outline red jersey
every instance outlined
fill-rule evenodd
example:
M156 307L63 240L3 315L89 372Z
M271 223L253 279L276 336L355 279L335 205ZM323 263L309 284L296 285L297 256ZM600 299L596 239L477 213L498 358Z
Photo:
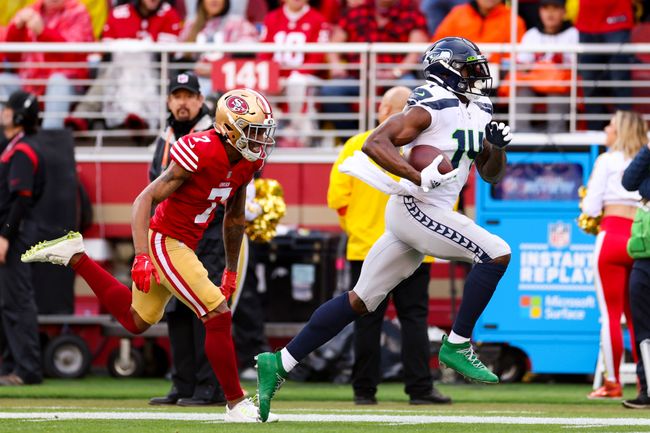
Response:
M243 158L231 167L224 145L229 146L221 135L211 129L184 136L177 140L170 150L171 159L192 174L179 188L157 206L154 214L150 221L150 229L185 243L190 248L195 249L205 230L213 218L216 206L225 203L240 187L248 184L256 171L264 164L262 160L251 162Z
M157 12L151 16L144 18L140 15L134 5L130 3L118 6L113 9L104 26L102 35L102 39L132 39L149 40L165 42L171 42L176 41L181 28L181 20L176 10L167 3L163 2Z
M580 32L591 33L605 33L631 29L634 25L633 1L629 0L582 0L579 2L578 15L575 21L575 26Z
M329 26L322 14L307 5L303 10L297 13L292 13L285 7L281 7L270 12L264 19L264 28L262 34L262 42L274 43L289 48L293 46L301 46L306 43L329 42ZM319 71L312 69L300 69L304 64L321 64L325 62L325 57L323 53L309 53L285 51L281 51L273 53L263 53L260 58L267 60L272 58L283 68L280 72L281 76L288 76L293 70L308 74L317 75Z

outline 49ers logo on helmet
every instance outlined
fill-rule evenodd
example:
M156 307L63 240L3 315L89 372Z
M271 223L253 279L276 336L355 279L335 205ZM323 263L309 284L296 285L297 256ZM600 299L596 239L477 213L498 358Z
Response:
M240 97L236 96L230 96L226 101L226 105L229 109L231 111L236 114L241 115L247 113L249 109L248 103Z

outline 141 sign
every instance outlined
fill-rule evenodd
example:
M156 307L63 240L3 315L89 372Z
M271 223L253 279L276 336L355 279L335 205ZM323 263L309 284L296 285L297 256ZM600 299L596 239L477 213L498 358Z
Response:
M213 63L211 78L214 91L225 92L240 87L245 87L255 89L267 93L277 93L279 90L279 68L278 64L272 61L262 61L250 59L224 59Z

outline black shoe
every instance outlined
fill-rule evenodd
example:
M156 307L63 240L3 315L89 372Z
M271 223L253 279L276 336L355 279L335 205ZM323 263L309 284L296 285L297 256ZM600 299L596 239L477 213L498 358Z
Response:
M176 404L179 406L187 407L200 406L225 406L227 402L225 397L214 399L205 399L192 397L190 398L179 398Z
M625 400L621 403L624 407L632 409L650 409L650 397L643 395L638 395L635 399L629 400Z
M421 405L444 404L449 404L453 401L451 398L442 394L434 387L429 394L410 397L409 404L414 405Z
M181 397L177 394L169 394L163 397L159 397L151 398L149 401L149 405L176 405L180 398Z
M375 396L371 396L355 395L354 397L354 401L355 405L377 405L377 400Z

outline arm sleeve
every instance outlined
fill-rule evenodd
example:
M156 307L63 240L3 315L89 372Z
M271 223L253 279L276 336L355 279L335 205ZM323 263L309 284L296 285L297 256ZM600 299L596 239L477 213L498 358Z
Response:
M31 159L23 151L16 151L11 158L9 165L9 177L8 175L9 189L10 193L14 194L31 196L32 194L34 183L34 170L35 166Z
M170 158L173 160L186 170L192 173L198 172L199 166L199 157L196 151L200 148L196 145L193 150L187 143L186 140L191 140L191 136L184 136L177 140L170 149Z
M643 199L650 200L650 176L644 179L641 183L638 189L639 193L642 197Z
M18 231L20 224L29 208L32 198L32 192L34 181L34 165L28 156L24 152L17 151L12 157L10 162L8 179L10 192L12 196L11 205L7 219L0 230L0 235L10 240L14 239Z
M29 208L31 197L23 195L18 195L14 197L11 205L7 219L0 230L0 235L10 241L14 239L18 232L20 224Z
M650 176L650 149L645 145L634 158L624 172L622 179L622 185L626 190L631 191L639 190L642 181Z
M149 167L149 181L152 182L161 174L161 168L163 149L165 143L159 137L156 141L156 146L154 152L153 158L150 166Z
M606 186L608 176L607 163L605 159L606 154L600 156L596 161L587 186L587 193L582 202L582 211L589 216L596 217L602 212L603 204L603 198Z

